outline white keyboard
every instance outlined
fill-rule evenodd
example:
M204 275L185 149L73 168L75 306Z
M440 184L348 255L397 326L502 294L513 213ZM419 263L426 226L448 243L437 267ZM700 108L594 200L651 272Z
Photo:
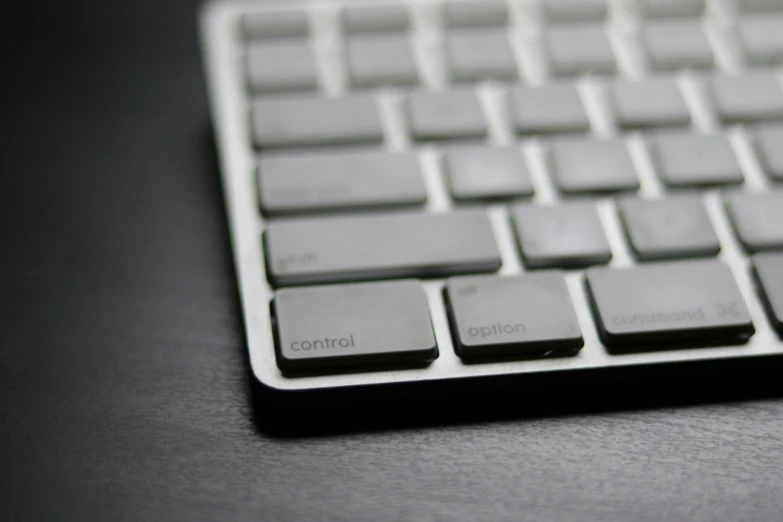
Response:
M645 366L783 356L783 0L556 0L266 1L214 1L201 12L203 49L252 370L259 383L278 390L307 390Z

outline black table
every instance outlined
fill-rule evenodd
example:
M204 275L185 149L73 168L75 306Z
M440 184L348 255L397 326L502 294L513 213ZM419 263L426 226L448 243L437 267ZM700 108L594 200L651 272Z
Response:
M699 520L783 520L783 402L779 390L728 380L703 388L698 380L673 392L665 381L630 400L578 401L577 408L533 408L549 391L509 393L485 409L464 409L459 402L442 408L425 396L364 419L360 412L328 407L317 428L283 427L279 420L301 416L300 410L257 395L251 386L204 89L195 26L195 1L135 1L25 7L10 20L6 53L12 60L3 79L4 120L0 213L0 521L179 520L595 520L618 521ZM620 384L612 397L626 395Z

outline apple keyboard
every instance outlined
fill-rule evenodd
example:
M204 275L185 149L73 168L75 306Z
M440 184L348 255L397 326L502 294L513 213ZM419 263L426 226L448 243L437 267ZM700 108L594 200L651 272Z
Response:
M277 390L312 390L569 372L640 366L663 369L683 363L783 357L783 0L524 0L226 1L205 4L200 19L206 73L252 372L259 383Z

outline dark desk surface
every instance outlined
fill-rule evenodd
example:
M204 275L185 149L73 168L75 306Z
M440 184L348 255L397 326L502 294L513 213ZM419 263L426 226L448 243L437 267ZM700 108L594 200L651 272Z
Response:
M238 308L195 33L195 3L189 0L93 2L91 9L54 3L12 20L11 71L3 76L4 121L0 211L0 521L168 520L512 520L697 521L783 520L783 399L767 399L576 412L555 417L500 418L480 423L450 422L295 438L272 436L262 428L267 410L251 398ZM536 402L536 396L510 396L509 402ZM743 386L727 380L727 389Z

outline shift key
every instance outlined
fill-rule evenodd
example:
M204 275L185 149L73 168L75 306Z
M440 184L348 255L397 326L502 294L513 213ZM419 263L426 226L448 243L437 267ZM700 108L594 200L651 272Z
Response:
M274 302L274 313L277 330L276 354L278 367L284 371L314 370L358 366L423 366L439 356L425 294L419 281L407 280L393 282L367 283L287 289L277 291Z
M662 263L633 268L596 268L588 270L586 277L600 334L605 344L610 347L629 347L654 350L681 347L687 345L723 345L746 341L755 331L749 312L735 280L728 266L718 260Z
M283 286L396 278L416 278L497 271L502 263L488 215L483 211L463 211L446 214L400 213L378 216L342 217L281 221L270 224L265 233L268 275L274 286Z

